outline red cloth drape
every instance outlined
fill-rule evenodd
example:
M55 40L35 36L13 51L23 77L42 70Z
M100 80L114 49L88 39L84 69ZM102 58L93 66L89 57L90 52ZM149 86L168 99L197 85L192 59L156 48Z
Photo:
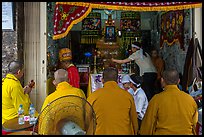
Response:
M68 33L74 24L75 24L81 21L91 12L92 8L103 9L121 10L132 11L161 11L180 10L185 9L202 7L202 3L200 2L90 2L57 2L56 4L54 18L54 32L53 39L59 39L65 37Z
M72 27L74 24L78 23L77 20L82 20L81 17L83 17L85 13L86 14L90 12L90 7L76 6L72 5L60 4L56 4L54 16L54 39L58 39L64 37L68 34L68 32Z

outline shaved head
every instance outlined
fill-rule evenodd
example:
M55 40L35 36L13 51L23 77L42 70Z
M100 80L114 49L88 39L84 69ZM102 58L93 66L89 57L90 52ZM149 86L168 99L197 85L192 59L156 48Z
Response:
M17 74L18 71L23 69L23 64L19 61L13 61L11 62L10 62L8 66L9 72L9 73L13 74Z
M68 81L68 72L66 70L62 69L57 69L59 70L55 71L54 75L55 79L55 82L58 84L65 81Z
M114 81L117 82L118 77L118 73L117 69L110 67L109 68L105 68L103 72L103 76L104 82L110 81Z
M165 70L163 73L163 78L167 85L175 85L173 84L177 85L179 81L179 74L176 69L168 69L170 70Z

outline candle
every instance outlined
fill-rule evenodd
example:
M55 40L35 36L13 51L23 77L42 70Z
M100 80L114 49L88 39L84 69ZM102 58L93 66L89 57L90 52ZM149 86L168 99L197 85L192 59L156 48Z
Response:
M96 55L94 55L94 64L96 64Z
M96 65L96 53L94 56L94 74L97 74Z

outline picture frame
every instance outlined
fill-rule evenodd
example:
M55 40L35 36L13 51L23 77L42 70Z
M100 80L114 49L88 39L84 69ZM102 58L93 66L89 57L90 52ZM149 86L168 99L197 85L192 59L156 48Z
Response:
M76 65L77 68L79 73L80 79L80 85L87 85L89 81L88 82L89 78L90 70L90 66L88 65L82 64L80 65Z
M2 31L14 31L14 3L12 2L2 2Z
M116 42L116 35L115 26L106 26L105 29L105 42Z

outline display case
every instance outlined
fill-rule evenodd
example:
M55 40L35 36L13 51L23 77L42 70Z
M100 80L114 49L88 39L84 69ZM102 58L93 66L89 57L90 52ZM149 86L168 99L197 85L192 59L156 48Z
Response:
M80 79L80 86L88 85L89 76L90 72L90 65L86 64L79 64L81 65L76 65L77 68L79 73Z
M111 61L111 58L118 58L119 54L117 53L119 53L118 49L119 51L119 46L117 42L105 42L105 40L104 39L98 40L96 44L96 48L98 49L97 53L98 63L100 59L100 62L103 62L103 64L101 64L101 66L103 69L109 67L113 67L120 68L120 65L115 63Z

